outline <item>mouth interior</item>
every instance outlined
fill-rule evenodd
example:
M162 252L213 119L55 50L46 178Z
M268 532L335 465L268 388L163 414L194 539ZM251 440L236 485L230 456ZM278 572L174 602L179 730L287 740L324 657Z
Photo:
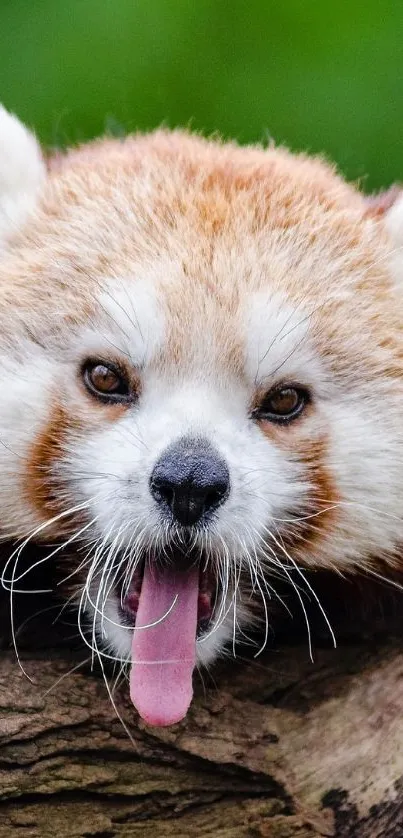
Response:
M216 580L211 572L203 569L199 568L199 586L197 606L197 640L201 639L208 630L211 622L215 599ZM131 582L130 587L127 593L121 601L122 611L127 621L128 625L135 626L138 612L143 581L144 575L144 562L141 567L134 572ZM183 570L178 571L173 568L166 568L167 572L171 572L173 576L185 574L189 571ZM161 614L160 617L165 616Z
M149 724L163 726L174 724L185 717L193 695L192 676L196 661L196 641L208 629L213 611L215 582L210 572L203 571L201 563L192 562L186 569L182 560L163 564L153 560L144 562L142 569L134 573L129 590L122 601L122 611L134 627L131 654L130 696L141 717Z

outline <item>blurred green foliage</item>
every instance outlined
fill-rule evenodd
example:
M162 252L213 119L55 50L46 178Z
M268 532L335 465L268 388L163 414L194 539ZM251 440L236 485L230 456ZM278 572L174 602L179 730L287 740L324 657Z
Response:
M351 178L363 178L366 188L379 188L403 177L403 0L275 0L59 0L0 0L0 100L36 129L46 144L57 144L81 140L108 130L148 129L165 122L168 126L189 125L208 133L216 130L241 142L266 140L270 137L293 148L324 152Z

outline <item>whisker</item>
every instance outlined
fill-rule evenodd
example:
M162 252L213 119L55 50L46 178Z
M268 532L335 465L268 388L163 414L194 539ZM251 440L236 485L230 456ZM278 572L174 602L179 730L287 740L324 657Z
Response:
M281 549L293 566L314 598L324 618L325 622L328 627L332 640L335 649L337 645L336 640L331 624L315 591L299 566L281 543L277 540L272 532L268 531L275 544Z
M43 698L47 697L63 680L90 662L91 658L87 657L85 660L81 661L58 678L43 694Z

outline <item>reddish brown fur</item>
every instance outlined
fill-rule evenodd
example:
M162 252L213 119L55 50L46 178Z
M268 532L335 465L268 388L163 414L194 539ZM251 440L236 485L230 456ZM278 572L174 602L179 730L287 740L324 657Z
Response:
M314 559L318 553L318 547L323 538L331 538L332 534L340 519L340 510L338 506L340 496L328 464L328 442L324 434L316 440L310 440L300 446L295 455L299 462L303 464L305 469L304 474L310 488L302 516L305 520L300 521L291 534L291 541L296 555L304 557L308 565L310 556Z
M338 504L340 497L328 463L328 441L325 433L321 433L314 438L306 428L309 422L305 414L289 425L276 424L264 420L259 423L262 431L276 446L281 448L295 462L303 466L304 480L309 488L301 508L290 512L303 519L296 524L288 523L279 526L285 545L292 546L297 556L300 552L301 558L309 564L309 556L318 557L318 546L323 537L331 537L332 531L338 522L339 515ZM315 409L311 405L306 409L311 412Z
M261 233L266 230L301 229L311 242L317 237L338 256L359 244L365 230L362 221L364 199L353 187L336 178L331 167L303 156L296 157L281 149L240 148L230 144L222 146L178 132L171 133L158 132L147 137L128 138L125 142L106 140L69 152L51 173L40 212L24 232L18 251L2 269L0 287L3 298L18 293L25 309L33 305L33 293L44 311L48 306L46 288L51 281L53 306L56 302L62 316L81 322L88 316L92 287L109 273L123 276L149 253L165 253L168 247L172 259L178 258L187 274L192 276L191 295L196 281L207 291L209 281L217 289L211 270L215 249L223 236L239 248L238 229L242 224L244 237ZM153 187L146 207L135 176L150 176ZM222 286L228 297L231 285L227 280ZM181 229L187 241L182 249ZM365 248L365 256L371 258L371 248ZM12 287L6 279L13 276ZM130 220L137 222L132 230ZM298 298L298 286L293 290Z
M98 404L94 409L93 398L82 388L88 399L87 406L76 405L76 410L69 409L55 399L50 417L31 447L25 466L23 489L29 503L37 512L40 520L44 522L66 510L66 487L62 478L57 469L58 463L63 459L70 439L87 433L89 428L101 427L105 422L113 422L126 411L127 406L123 404ZM43 533L43 538L47 540L69 534L73 530L83 517L78 513L58 520L55 526L47 526Z
M80 431L80 423L67 414L61 404L56 402L48 421L35 441L31 449L26 465L24 490L28 501L39 514L41 520L46 521L62 512L65 507L62 484L55 474L55 466L62 457L71 432ZM47 527L45 531L46 541L50 538L68 533L71 529L72 519L62 519L54 527Z

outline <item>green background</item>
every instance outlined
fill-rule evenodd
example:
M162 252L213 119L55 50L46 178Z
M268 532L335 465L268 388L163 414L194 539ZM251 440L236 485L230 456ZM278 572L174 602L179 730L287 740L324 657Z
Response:
M331 2L324 0L247 0L30 0L0 0L0 100L36 129L46 144L59 144L88 138L104 131L148 129L158 125L189 125L208 133L216 130L242 142L274 139L295 149L324 152L351 178L360 178L367 189L379 188L403 178L403 0Z

